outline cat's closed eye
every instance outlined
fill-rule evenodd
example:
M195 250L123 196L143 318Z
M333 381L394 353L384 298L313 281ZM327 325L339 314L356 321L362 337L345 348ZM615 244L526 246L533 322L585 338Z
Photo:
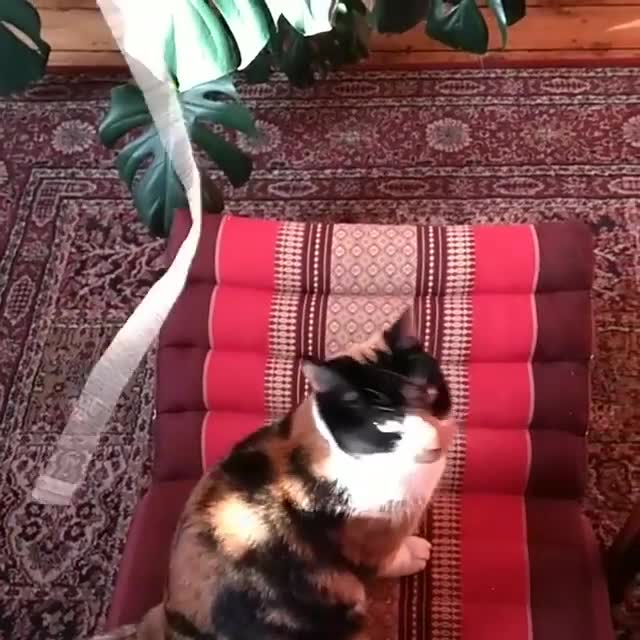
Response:
M359 399L359 395L356 391L350 390L351 391L346 391L342 396L342 401L348 404L356 403Z
M392 410L393 404L390 398L384 393L374 389L370 388L366 388L365 392L370 403L378 408Z

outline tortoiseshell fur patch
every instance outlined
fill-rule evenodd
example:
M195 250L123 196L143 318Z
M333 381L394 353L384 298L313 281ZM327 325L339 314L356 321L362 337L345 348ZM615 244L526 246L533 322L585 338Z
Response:
M366 583L371 577L403 575L424 569L431 548L428 542L413 534L443 471L445 454L451 439L442 427L450 408L448 390L436 361L421 350L405 314L387 331L331 361L305 361L303 368L314 392L282 420L264 427L236 446L224 461L207 472L193 491L185 507L174 536L163 603L150 612L138 628L138 640L366 640Z

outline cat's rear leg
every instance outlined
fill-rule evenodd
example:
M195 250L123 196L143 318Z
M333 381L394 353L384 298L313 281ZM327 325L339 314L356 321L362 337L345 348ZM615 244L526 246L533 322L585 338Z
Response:
M382 577L394 578L411 575L424 570L431 554L431 543L424 538L417 536L410 536L405 538L400 546L395 553L390 556L382 565L379 570L378 575Z

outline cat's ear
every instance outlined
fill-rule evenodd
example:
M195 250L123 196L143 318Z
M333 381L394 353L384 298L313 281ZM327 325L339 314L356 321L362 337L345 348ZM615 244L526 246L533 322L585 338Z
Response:
M391 351L395 351L413 348L420 345L417 333L414 310L413 305L404 310L397 320L384 332L383 336L386 343Z
M319 361L306 358L302 360L302 370L305 377L308 381L313 391L317 393L324 393L332 390L344 383L341 376L327 365Z

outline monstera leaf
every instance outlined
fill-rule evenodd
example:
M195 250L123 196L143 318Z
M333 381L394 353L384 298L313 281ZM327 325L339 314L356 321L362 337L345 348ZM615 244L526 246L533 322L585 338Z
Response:
M282 19L302 39L302 34L313 36L330 30L340 3L335 0L214 0L183 0L172 4L160 33L154 32L152 38L142 39L146 26L143 13L131 11L128 15L130 33L137 31L144 46L136 47L137 61L155 69L162 60L178 89L183 115L191 140L205 152L224 173L234 186L240 186L248 179L252 168L251 159L234 145L212 131L205 123L215 124L250 135L256 134L253 118L248 110L240 104L229 74L250 64L264 49L276 32L276 26ZM132 191L136 207L141 218L155 235L166 235L170 229L174 208L187 205L185 194L153 124L142 94L135 86L125 85L112 90L111 109L100 126L100 137L105 145L111 146L128 131L141 126L148 127L140 136L127 144L118 154L117 165L120 175ZM220 210L223 205L222 195L206 175L202 176L204 206L209 210ZM143 164L151 157L149 166Z
M501 35L502 48L506 47L507 37L507 19L502 0L488 0L488 4L496 19Z
M257 133L250 113L240 102L228 75L241 69L252 82L265 82L273 69L283 70L295 86L306 87L328 70L345 63L354 63L367 55L369 35L372 27L384 32L399 32L412 27L427 16L427 35L453 48L484 54L488 47L488 27L474 0L311 0L182 0L172 4L162 28L153 32L153 38L138 38L140 61L157 68L159 62L166 65L179 90L183 113L191 140L207 154L235 186L243 185L249 177L252 167L251 158L206 126L215 124L250 135ZM111 108L100 128L100 137L109 146L136 127L147 126L146 130L122 149L117 160L118 171L131 190L140 216L155 235L166 235L170 229L174 208L187 205L185 195L154 127L141 92L129 84L113 90ZM504 45L507 26L524 16L524 0L487 0L502 32ZM204 205L209 210L220 210L223 205L221 193L204 174L202 178ZM146 29L146 14L141 11L136 27L141 35Z
M170 230L174 209L187 206L186 196L156 130L141 91L128 83L112 89L110 110L100 126L99 135L104 144L111 147L124 135L141 126L147 127L139 137L127 143L118 155L117 166L121 177L132 191L136 208L141 219L154 235L166 236ZM193 143L202 149L222 171L234 186L240 186L248 180L252 169L252 160L235 146L210 129L207 124L219 125L252 136L257 133L252 115L239 101L234 86L228 77L203 84L180 93L179 98L187 130ZM223 205L220 190L203 174L203 207L211 211L219 211Z
M525 0L488 0L488 5L495 17L501 33L502 48L506 47L507 39L507 27L512 25L521 19L526 15L526 7Z
M462 0L454 5L444 0L430 0L427 21L426 31L429 36L454 49L460 49L474 53L483 54L487 52L489 35L486 23L477 5L475 0Z
M400 0L375 0L370 15L370 22L377 32L382 33L402 33L413 28L426 18L428 0L401 0L401 11L398 6Z
M502 0L503 5L506 18L507 25L511 26L526 16L526 0Z
M428 4L426 33L431 37L452 48L480 54L486 53L488 48L489 34L486 22L476 3L476 0L461 0L455 3L448 2L444 0L429 0ZM526 13L525 0L488 0L488 5L495 17L501 34L502 49L507 45L507 27L522 19Z
M4 95L21 90L40 78L44 74L50 51L50 47L41 37L41 23L39 15L32 5L25 0L0 0L0 94Z
M284 15L280 16L277 26L267 45L245 70L245 78L252 83L267 81L272 71L277 69L283 72L294 86L301 88L309 87L321 75L344 64L355 64L368 54L368 42L371 29L367 21L367 9L361 0L344 0L337 5L330 31L317 33L310 36L304 34L287 21Z
M334 16L342 3L337 0L219 0L208 2L201 0L182 0L172 4L170 32L164 40L164 57L170 71L180 87L185 90L209 81L223 77L237 70L245 69L265 47L271 39L281 18L301 35L311 36L332 30Z
M334 18L334 25L331 31L319 34L310 39L316 43L315 59L319 62L322 71L328 71L345 64L354 64L368 55L368 43L371 29L367 21L367 9L360 0L344 0L339 6Z

